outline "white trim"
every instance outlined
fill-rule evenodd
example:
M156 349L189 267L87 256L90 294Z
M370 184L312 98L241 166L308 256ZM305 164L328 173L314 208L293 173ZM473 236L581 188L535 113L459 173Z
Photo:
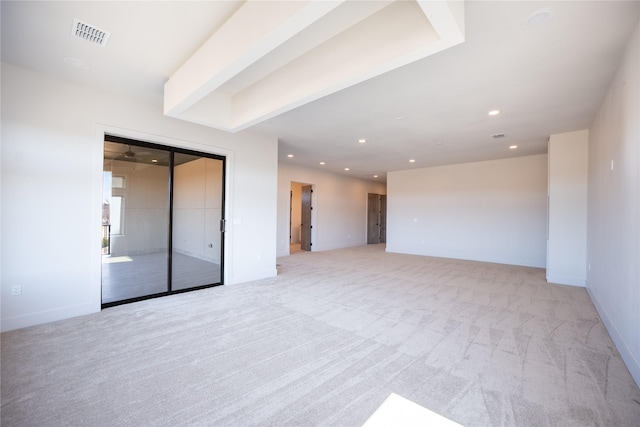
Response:
M253 281L257 280L270 279L277 277L277 268L272 270L270 269L259 270L244 273L240 275L232 275L228 281L224 281L226 285L232 285L244 283ZM225 270L225 276L226 274L226 268Z
M36 325L44 324L94 313L100 312L99 305L97 311L94 302L90 302L77 305L64 307L51 310L42 311L19 316L4 318L2 320L2 332L19 329ZM97 253L99 254L99 248Z
M640 362L635 357L633 353L626 344L622 336L615 326L615 324L604 309L603 306L589 287L587 282L586 289L601 319L613 341L616 347L637 385L640 386Z
M586 286L586 282L584 278L579 278L566 276L552 275L547 275L546 278L547 282L557 284L585 287Z

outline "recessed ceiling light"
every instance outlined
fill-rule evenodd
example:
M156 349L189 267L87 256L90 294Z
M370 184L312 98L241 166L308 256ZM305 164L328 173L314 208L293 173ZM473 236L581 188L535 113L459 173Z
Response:
M349 171L351 169L347 167L344 168L345 171Z
M374 178L378 178L378 175L373 175Z
M361 144L362 144L366 143L366 139L360 139L357 141Z
M90 67L89 63L81 59L77 58L70 57L66 57L62 59L65 63L73 67L81 69L89 69Z
M325 165L325 163L326 162L322 161L318 163L321 165Z
M156 159L152 159L151 161L152 163L156 163L159 161Z
M487 113L491 116L495 116L500 114L500 110L492 110Z
M295 156L292 154L288 154L287 157L292 158Z
M516 149L519 147L516 145L513 145L509 146L509 149Z
M537 11L528 17L525 21L525 25L531 27L535 27L540 26L546 23L553 15L553 11L549 9L544 9Z
M409 162L411 163L415 163L415 159L410 159Z

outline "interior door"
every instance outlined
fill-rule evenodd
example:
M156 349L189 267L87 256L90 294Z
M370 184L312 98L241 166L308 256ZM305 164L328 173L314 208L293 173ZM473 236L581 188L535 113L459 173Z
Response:
M172 267L172 290L181 290L221 283L222 236L219 224L222 218L222 193L223 189L222 160L208 158L193 154L175 153L173 181L172 214L172 249L171 253Z
M301 234L300 238L301 244L301 250L311 251L312 242L311 241L311 232L312 226L311 221L312 199L312 185L307 185L302 187L301 198L302 208Z
M380 228L379 226L380 232L380 243L386 243L386 221L387 199L387 195L380 195L380 209L379 220Z
M104 148L103 191L103 228L108 228L108 245L110 250L102 255L102 305L168 292L168 262L169 194L167 190L170 178L169 158L170 153L163 150L106 140Z
M380 194L368 193L367 218L367 244L375 244L380 243L380 227L379 223L380 203Z

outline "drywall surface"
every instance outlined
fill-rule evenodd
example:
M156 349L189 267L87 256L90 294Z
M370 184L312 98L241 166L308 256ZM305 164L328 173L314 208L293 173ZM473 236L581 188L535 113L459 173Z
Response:
M631 38L623 60L605 98L589 131L589 163L587 243L587 289L600 315L636 382L640 384L640 129L640 24Z
M94 312L100 310L101 249L102 157L104 133L227 156L226 213L228 224L225 242L225 284L232 284L276 275L277 140L245 132L231 134L164 117L161 106L103 92L56 79L8 64L2 63L2 174L1 178L2 204L2 329L7 330ZM11 287L20 285L22 295L11 295Z
M547 155L522 157L393 172L388 173L387 251L394 252L538 267L544 267L546 262L547 180Z
M549 282L570 285L585 286L586 276L586 243L587 209L588 130L551 135L548 148L549 164L549 182L548 187L549 205L547 255L547 266L546 277Z
M367 194L371 192L385 194L386 190L385 185L366 180L324 172L319 170L303 168L281 162L278 167L278 207L277 256L285 256L289 254L289 227L291 182L298 183L311 184L313 189L312 200L312 251L318 251L362 245L366 244L367 206Z

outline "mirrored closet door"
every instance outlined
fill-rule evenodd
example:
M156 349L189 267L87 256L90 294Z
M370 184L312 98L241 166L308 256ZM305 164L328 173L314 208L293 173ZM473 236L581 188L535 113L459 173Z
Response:
M224 217L224 157L157 145L106 135L104 150L102 222L102 307L222 284L224 255L223 250L224 234L221 227Z

